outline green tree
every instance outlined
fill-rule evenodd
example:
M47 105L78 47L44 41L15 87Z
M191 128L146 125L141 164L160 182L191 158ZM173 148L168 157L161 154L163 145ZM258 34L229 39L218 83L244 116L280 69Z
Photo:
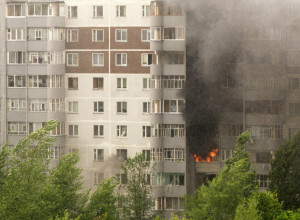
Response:
M284 143L276 150L274 159L271 163L271 170L269 174L270 184L270 190L277 193L279 201L283 201L283 207L286 209L296 209L300 208L300 172L300 132L298 132L292 139Z
M237 209L235 217L235 220L253 219L257 219L272 220L274 219L282 213L282 205L278 200L278 199L274 193L268 192L263 191L261 192L254 192L252 196L245 202L240 203L240 204Z
M150 177L153 173L153 167L150 166L150 162L145 159L143 154L138 154L133 158L128 158L126 160L121 168L124 176L127 177L127 184L120 184L120 189L122 206L122 210L121 214L122 218L126 219L130 219L139 220L144 219L151 218L151 209L153 204L151 195L152 193L152 188L149 181L151 179L146 177Z
M31 133L28 137L21 139L15 147L11 150L4 148L1 151L1 179L0 206L1 219L44 219L44 214L40 208L40 197L44 189L45 184L47 181L47 176L50 160L48 157L50 153L48 149L51 147L55 139L47 136L51 130L53 130L57 125L57 121L48 121L44 127L36 132Z
M79 215L83 213L83 210L88 198L88 192L84 191L82 193L82 182L81 169L77 167L77 165L80 159L79 155L77 150L77 152L67 154L59 160L58 164L52 169L49 176L49 180L45 191L43 195L44 200L46 200L47 204L47 209L52 217L53 216L63 217L67 209L72 218Z
M186 210L185 208L186 216L195 220L200 219L233 219L235 214L236 209L240 202L250 197L253 191L257 189L256 171L250 171L251 167L251 163L249 161L249 154L245 151L244 146L250 136L249 132L245 132L238 137L236 146L233 155L233 157L227 160L223 169L219 171L216 177L212 181L208 181L208 185L203 185L196 191L194 196L190 197L187 197Z
M300 209L296 210L298 211L289 211L291 210L284 211L275 219L277 220L299 220L300 218Z
M115 193L115 188L118 183L116 182L115 178L111 177L113 178L106 179L99 184L97 188L93 193L87 206L84 214L82 218L87 220L94 219L103 219L112 220L116 219L116 214L117 216L116 209L117 211L116 203L118 198L116 194Z

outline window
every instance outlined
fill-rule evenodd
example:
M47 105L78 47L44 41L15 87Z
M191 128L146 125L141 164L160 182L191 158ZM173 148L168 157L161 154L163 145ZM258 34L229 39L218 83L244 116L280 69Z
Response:
M103 42L104 40L104 30L102 29L93 29L92 32L92 41L95 42Z
M239 136L243 131L243 125L239 124L223 124L222 127L222 136Z
M160 162L158 161L163 161L163 148L152 148L150 154L150 159L151 161L155 161Z
M64 86L64 76L62 75L50 75L49 78L49 82L50 88L63 88Z
M41 52L28 52L28 63L31 64L47 64L48 62L48 52L44 51L39 51Z
M29 4L28 7L28 16L45 16L52 15L52 8L49 7L48 4Z
M123 161L127 159L127 149L117 149L117 159L121 161Z
M182 53L169 53L168 55L167 53L167 58L168 60L166 64L184 64L184 54Z
M143 78L143 89L150 89L150 78Z
M151 137L151 126L144 126L142 127L143 131L143 137Z
M104 173L98 172L94 172L94 184L97 185L101 183L104 179Z
M46 28L28 28L28 40L47 40L48 38L48 34L49 30Z
M127 66L127 53L118 53L114 56L116 56L116 66Z
M50 135L54 136L58 136L65 135L65 123L63 122L58 122L58 126L51 131L50 134Z
M127 42L127 29L116 29L115 32L115 41L118 42Z
M151 111L151 103L149 102L143 102L143 113L145 114L149 114Z
M8 4L7 7L7 16L25 16L24 4Z
M117 78L117 89L126 89L127 87L127 78Z
M93 132L94 136L95 137L103 137L104 135L104 126L102 125L94 125L93 129L94 128Z
M101 76L101 78L97 77L98 78L93 78L93 89L97 89L102 90L104 87L104 80Z
M48 100L46 99L29 99L28 102L28 109L29 107L28 111L31 112L44 112L48 111Z
M163 100L163 112L166 113L182 113L184 108L184 100Z
M65 110L65 100L63 99L50 99L50 111L55 112L64 112Z
M69 148L69 151L67 152L72 153L74 153L79 150L76 148Z
M259 184L259 187L268 187L269 183L268 175L257 175Z
M270 163L272 158L271 152L256 152L256 163Z
M300 128L288 128L288 136L289 140L292 139L295 134L300 130Z
M29 122L28 125L28 129L29 133L35 132L39 129L45 126L45 122L35 123L37 122Z
M70 101L72 102L68 102L68 113L78 113L78 102L76 101Z
M125 125L117 125L117 137L127 137L127 126Z
M64 147L62 146L54 146L50 148L50 150L52 153L52 155L48 155L53 157L53 159L57 159L61 158L64 154Z
M246 131L247 129L250 133L251 137L256 138L268 139L272 139L283 138L283 129L282 125L253 125L249 126L246 126Z
M117 177L120 183L123 184L127 184L128 180L127 175L124 173L120 174L117 174ZM121 205L120 203L119 205Z
M300 113L300 103L288 103L288 109L289 115L299 115Z
M26 123L24 122L8 122L8 134L10 134L25 135L26 133Z
M45 75L29 75L28 78L28 87L31 88L42 88L47 87L48 83L47 85L48 77Z
M24 29L7 29L7 40L10 41L17 41L24 40Z
M150 5L143 5L142 8L142 15L143 17L150 16Z
M167 75L163 76L152 76L152 78L150 84L151 88L156 89L182 89L184 86L185 79L184 75Z
M184 137L185 135L185 131L184 124L153 124L152 127L152 136L155 137L166 137L177 138Z
M164 28L163 30L164 36L164 40L184 40L184 28L177 28L174 27L170 28Z
M25 111L26 109L26 99L7 99L7 107L8 111Z
M122 5L117 5L116 8L116 16L119 17L126 17L126 6Z
M77 18L77 6L68 6L68 18Z
M151 27L150 32L150 40L155 40L160 41L161 39L161 27Z
M141 32L141 41L144 42L149 42L150 40L150 29L142 29Z
M145 161L150 161L150 150L142 150L142 153Z
M184 209L184 200L185 202L184 198L176 197L159 197L155 198L155 210L165 210L163 209L172 210L177 210Z
M288 81L288 90L299 90L300 88L300 79L298 78L289 78Z
M18 51L19 52L8 52L8 64L25 64L26 62L26 52L22 52Z
M73 77L69 77L68 80L68 89L77 90L78 90L78 78Z
M18 76L14 75L12 76L8 76L8 87L11 88L26 87L26 76Z
M224 162L228 159L232 157L233 153L233 150L231 149L221 149L221 161Z
M102 53L93 53L92 56L92 62L93 66L104 66L104 54Z
M78 31L79 33L78 29L68 29L67 32L67 42L78 42Z
M121 113L126 114L127 112L127 102L117 102L117 113Z
M184 149L176 148L163 148L164 152L163 157L164 161L173 161L180 162L184 161ZM154 147L153 149L155 149Z
M103 161L104 159L104 149L94 149L94 161Z
M152 56L154 55L146 53L142 53L141 56L141 65L144 66L148 66L152 64Z
M78 66L78 60L79 56L78 53L68 53L67 56L67 66Z
M103 6L102 5L100 6L93 6L93 18L102 18L103 16Z
M104 111L104 102L100 101L96 101L95 103L94 101L94 113L103 113Z
M68 135L71 136L78 136L78 125L69 125L68 129L69 127L69 131Z

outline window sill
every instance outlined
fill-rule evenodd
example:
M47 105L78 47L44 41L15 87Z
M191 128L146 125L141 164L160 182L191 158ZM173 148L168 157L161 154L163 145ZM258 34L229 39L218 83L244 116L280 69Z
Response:
M127 139L128 137L127 136L121 137L123 136L117 136L118 139Z
M69 114L78 114L78 112L66 112Z
M93 136L93 138L104 138L104 136Z
M79 136L78 135L74 136L76 135L68 135L68 138L79 138Z
M105 89L103 88L93 88L93 90L97 90L95 91L99 90L103 91Z
M93 160L93 162L104 162L104 159L100 160Z
M104 114L104 110L103 112L93 112L93 114Z

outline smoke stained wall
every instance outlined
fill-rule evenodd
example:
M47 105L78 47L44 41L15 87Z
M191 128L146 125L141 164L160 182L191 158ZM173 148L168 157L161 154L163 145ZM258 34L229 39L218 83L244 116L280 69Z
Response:
M300 56L299 45L300 32L298 23L300 18L295 14L296 9L300 9L300 4L296 1L263 0L245 1L228 0L224 1L211 0L187 1L187 71L186 104L187 146L189 156L195 154L205 158L211 150L217 148L229 148L233 150L235 137L245 130L257 130L257 135L254 131L252 136L259 140L253 145L247 147L251 151L263 150L270 151L276 148L288 134L288 121L286 116L288 109L289 96L286 92L289 79L286 74L299 74ZM265 134L259 130L263 125L269 130L269 134ZM272 144L263 144L263 139L272 139ZM193 186L188 187L188 192L193 191ZM191 161L187 166L191 169L193 165Z

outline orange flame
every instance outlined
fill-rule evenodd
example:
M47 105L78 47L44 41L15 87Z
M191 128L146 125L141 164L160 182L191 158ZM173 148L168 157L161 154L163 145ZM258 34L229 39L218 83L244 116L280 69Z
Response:
M205 157L197 156L195 153L194 156L195 162L211 162L212 159L217 156L218 149L213 149L212 151L207 154L209 155Z

